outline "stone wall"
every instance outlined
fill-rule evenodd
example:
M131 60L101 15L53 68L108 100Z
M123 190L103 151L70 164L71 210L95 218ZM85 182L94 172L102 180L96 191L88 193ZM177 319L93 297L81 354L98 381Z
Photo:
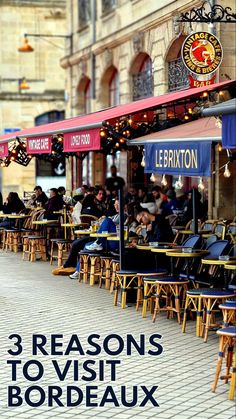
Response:
M23 44L24 34L66 34L66 0L31 1L5 0L0 2L0 93L0 132L4 133L4 128L18 128L22 129L34 126L36 117L46 112L56 110L60 111L64 109L65 74L59 63L60 58L64 55L65 39L61 38L44 38L29 37L29 43L34 47L34 52L26 53L18 53L18 48ZM12 163L6 168L0 169L0 188L2 182L2 190L4 198L10 191L16 190L21 196L24 190L31 191L35 185L35 158L25 169L25 167ZM25 91L19 89L19 82L24 76L27 80L31 88Z

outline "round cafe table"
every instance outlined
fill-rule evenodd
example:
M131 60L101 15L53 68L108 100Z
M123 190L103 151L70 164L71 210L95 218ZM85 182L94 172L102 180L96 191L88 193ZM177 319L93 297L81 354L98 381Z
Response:
M185 258L187 261L187 265L186 269L187 279L189 279L189 275L190 263L191 259L200 257L209 253L207 250L195 249L194 249L190 252L183 251L184 248L176 250L175 249L171 250L168 250L166 253L167 256L171 257L171 275L174 275L174 271L173 260L174 256L176 258Z
M210 258L202 259L201 262L204 265L211 265L220 266L223 270L227 264L227 266L233 266L236 265L236 257L233 257L227 260L218 259L214 258ZM227 273L224 269L223 273L224 279L224 288L227 289L228 287L228 278ZM235 263L233 264L235 265L230 265L232 260L232 264ZM229 269L233 269L235 268L231 268Z

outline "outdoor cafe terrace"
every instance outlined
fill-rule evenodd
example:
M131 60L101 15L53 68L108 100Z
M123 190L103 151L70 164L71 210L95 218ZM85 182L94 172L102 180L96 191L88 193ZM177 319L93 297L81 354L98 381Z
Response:
M124 260L120 261L120 253L109 252L109 245L101 251L82 250L78 255L80 266L78 280L74 281L67 276L52 275L51 270L61 266L67 257L74 239L79 237L104 238L107 244L115 241L119 244L122 238L122 233L97 232L94 216L81 216L81 224L75 225L71 220L70 213L65 209L55 214L55 220L46 220L42 218L43 209L27 209L25 213L3 215L17 222L16 228L1 229L1 301L3 327L1 337L4 349L8 346L7 336L20 330L28 349L30 336L36 331L45 335L60 333L67 337L76 332L84 338L93 332L99 335L118 334L123 338L130 333L137 339L140 334L147 336L158 333L164 352L160 357L138 356L124 357L116 380L117 385L139 383L158 385L156 397L159 407L154 407L151 403L144 411L138 405L131 409L126 409L121 405L114 410L114 406L106 406L106 418L115 413L117 417L178 418L234 418L235 365L236 359L231 351L236 339L236 317L235 284L236 254L235 250L236 224L234 219L227 223L217 220L208 220L198 226L198 231L195 235L193 220L184 226L172 225L172 230L175 235L173 242L137 242L136 248L130 247L131 238L124 236ZM10 410L1 405L1 417L32 417L32 410L20 408ZM42 405L33 413L34 417L44 418L51 409ZM94 415L94 410L80 406L83 419ZM62 410L57 406L53 406L59 417L69 411L73 417L73 408ZM95 415L103 418L105 413L101 408ZM3 366L4 378L8 375L7 367ZM31 359L28 351L24 360ZM44 385L49 384L50 378L44 380ZM5 399L3 386L1 399Z

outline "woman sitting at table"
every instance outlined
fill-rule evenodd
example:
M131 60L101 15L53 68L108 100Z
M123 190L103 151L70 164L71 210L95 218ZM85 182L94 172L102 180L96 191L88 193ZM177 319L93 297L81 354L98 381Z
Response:
M54 213L54 211L58 211L62 209L64 204L64 203L63 199L61 195L58 195L58 190L55 188L51 188L50 191L50 196L47 202L44 207L45 208L44 219L53 220L57 218Z
M4 214L13 214L13 213L17 214L24 209L25 209L25 205L24 204L20 199L17 192L10 192L7 197L5 202L2 207L2 210ZM14 220L10 220L6 218L0 223L0 227L8 228L13 227L15 223Z
M77 279L79 272L79 265L77 265L78 253L85 248L92 251L101 251L106 245L106 238L100 238L95 241L91 237L86 237L75 240L72 244L70 252L68 257L63 267L54 269L52 272L55 275L59 275L68 274L72 272L76 269L75 276L71 279ZM100 218L101 223L97 233L109 232L108 233L116 232L116 226L119 225L119 203L118 199L115 199L114 206L117 212L117 214L111 217ZM107 244L107 248L112 251L116 251L118 247L118 242L114 241L114 242L108 240Z

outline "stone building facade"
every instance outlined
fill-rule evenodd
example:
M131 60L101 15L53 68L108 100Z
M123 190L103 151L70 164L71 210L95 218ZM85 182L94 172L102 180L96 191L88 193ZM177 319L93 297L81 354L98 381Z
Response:
M0 5L0 132L4 133L13 128L24 129L40 123L49 121L58 114L63 114L64 106L65 74L59 63L59 61L65 50L65 38L44 38L28 37L29 42L34 48L34 52L24 53L17 51L23 43L25 33L32 34L66 34L66 7L65 0L1 0ZM32 191L36 180L36 159L32 159L29 165L24 167L12 162L7 168L0 168L0 184L4 198L9 191L17 191L22 197L23 191ZM27 91L20 88L21 79L25 77L30 87Z
M185 68L180 57L181 47L184 39L191 31L212 30L207 24L199 23L178 23L178 17L181 12L186 12L195 7L200 7L203 2L195 0L94 0L90 1L76 0L67 0L68 15L68 32L73 33L71 53L61 60L61 66L66 70L67 88L69 95L69 100L67 104L67 114L73 116L95 111L118 104L122 104L145 97L161 95L173 91L184 89L188 87L188 82ZM111 161L110 157L105 158L99 154L90 153L82 162L72 161L73 168L70 172L73 176L67 178L68 186L76 187L80 182L93 183L103 183L107 172L107 167ZM223 60L217 75L216 82L235 78L235 24L219 23L215 26L215 32L222 44L224 52ZM126 175L129 182L129 169L127 153L120 153L120 159L115 161L120 167L120 174ZM223 7L235 7L234 0L218 0Z

